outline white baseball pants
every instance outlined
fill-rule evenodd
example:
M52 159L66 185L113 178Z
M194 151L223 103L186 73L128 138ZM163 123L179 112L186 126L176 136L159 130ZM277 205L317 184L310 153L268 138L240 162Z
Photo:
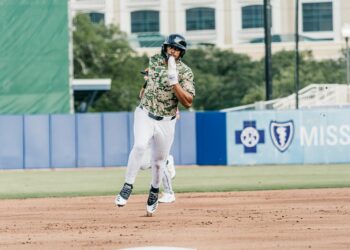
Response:
M152 178L151 185L155 188L159 188L163 175L163 170L165 167L166 161L172 145L174 138L176 119L170 120L162 120L158 121L148 116L147 110L137 107L134 114L134 144L129 156L127 169L126 173L125 182L129 184L134 184L138 172L142 163L143 157L150 145L152 148L152 158L151 162L152 166Z
M163 169L163 173L162 182L163 188L165 193L173 194L172 182L171 175L167 166L166 165ZM142 162L140 169L144 170L148 169L152 167L151 160L151 154L152 152L150 148L149 147L143 157ZM167 162L169 159L169 155L167 158Z

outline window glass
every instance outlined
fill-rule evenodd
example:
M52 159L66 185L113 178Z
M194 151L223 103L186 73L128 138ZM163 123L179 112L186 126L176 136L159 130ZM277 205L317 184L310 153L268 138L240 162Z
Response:
M154 32L159 32L159 11L136 11L131 13L131 32L133 33Z
M302 7L303 23L303 31L306 32L329 31L333 31L333 19L332 2L324 2L320 3L303 3Z
M242 8L242 29L256 28L260 28L264 27L264 20L263 5L249 5L251 6L246 6Z
M211 8L194 8L190 9L186 9L186 29L187 31L196 30L211 30L215 29L215 9Z
M104 14L100 13L92 12L93 13L89 13L89 17L91 21L91 22L96 23L104 22Z

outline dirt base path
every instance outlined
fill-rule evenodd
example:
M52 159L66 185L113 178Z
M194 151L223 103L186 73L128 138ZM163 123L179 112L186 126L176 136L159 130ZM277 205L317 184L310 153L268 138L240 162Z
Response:
M125 208L116 208L113 203L114 197L94 197L4 200L0 200L0 249L116 249L146 246L166 246L213 250L240 249L350 249L350 189L338 189L298 190L245 192L177 194L177 201L172 204L161 204L153 217L145 217L145 195L133 195Z

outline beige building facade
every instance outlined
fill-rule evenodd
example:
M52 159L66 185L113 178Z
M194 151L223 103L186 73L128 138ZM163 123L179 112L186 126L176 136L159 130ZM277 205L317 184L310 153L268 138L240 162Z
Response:
M75 12L98 13L103 15L105 24L116 24L133 39L135 49L141 52L153 53L159 49L159 41L154 43L143 43L138 41L162 37L172 33L179 33L186 37L191 46L214 46L224 49L229 49L239 53L244 53L255 59L261 59L264 55L264 46L263 39L264 35L263 20L263 0L133 0L70 0L70 4L74 16ZM300 50L311 50L316 59L335 59L343 56L341 50L345 48L345 41L341 33L341 29L346 23L350 24L350 0L299 0L299 16ZM272 8L271 19L273 40L272 49L273 53L280 50L293 50L295 46L294 40L295 24L295 0L270 0Z

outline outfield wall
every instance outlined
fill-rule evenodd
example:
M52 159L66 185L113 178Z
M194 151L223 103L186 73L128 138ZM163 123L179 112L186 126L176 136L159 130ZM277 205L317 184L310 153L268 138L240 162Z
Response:
M181 119L177 122L174 142L171 152L174 156L176 165L245 165L268 164L309 164L350 163L350 109L343 109L334 109L278 111L250 111L226 113L220 112L181 112ZM0 116L0 169L91 167L125 166L133 143L133 113L125 112L116 113L96 113L69 115L6 115Z
M11 115L0 116L0 169L15 169L87 167L125 166L133 143L133 113L125 112L119 112L117 113L97 113L70 115L23 115L21 116ZM175 159L177 164L196 164L196 150L195 113L189 112L182 112L181 119L176 125L176 134L172 150Z
M350 109L343 109L322 109L283 111L265 111L233 112L227 114L227 164L232 165L278 164L307 164L350 163Z

